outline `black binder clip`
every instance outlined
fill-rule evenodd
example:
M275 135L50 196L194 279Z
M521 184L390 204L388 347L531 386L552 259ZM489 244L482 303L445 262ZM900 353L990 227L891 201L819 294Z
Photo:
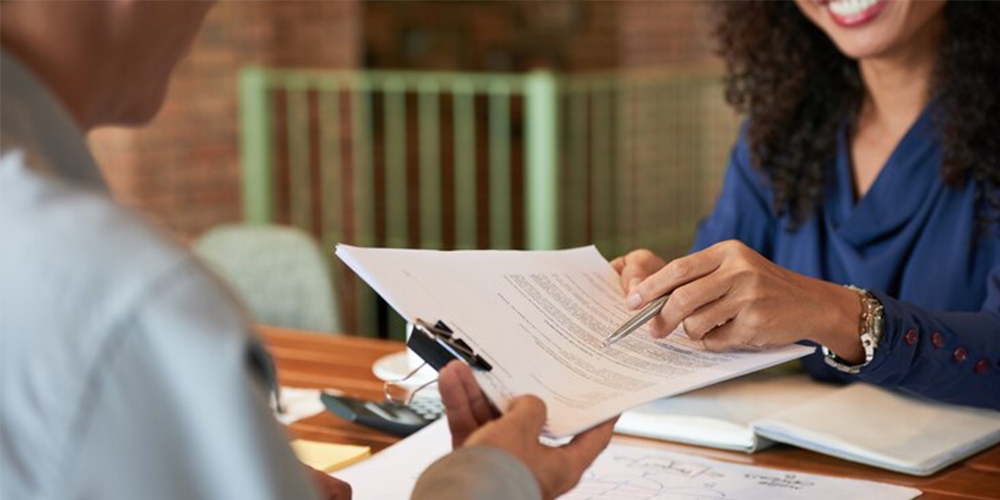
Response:
M473 351L467 343L454 337L453 331L440 321L433 326L420 319L416 319L412 326L407 346L420 356L426 363L432 366L435 370L439 371L452 360L460 359L475 369L486 371L491 371L492 367L487 361Z

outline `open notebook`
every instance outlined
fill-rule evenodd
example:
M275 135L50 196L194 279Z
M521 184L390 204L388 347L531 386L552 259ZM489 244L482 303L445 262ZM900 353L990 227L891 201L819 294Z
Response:
M860 383L842 387L814 382L806 374L764 373L752 375L668 399L658 400L624 413L615 429L622 433L753 453L777 441L863 464L918 476L930 475L959 460L1000 442L1000 412L932 403Z

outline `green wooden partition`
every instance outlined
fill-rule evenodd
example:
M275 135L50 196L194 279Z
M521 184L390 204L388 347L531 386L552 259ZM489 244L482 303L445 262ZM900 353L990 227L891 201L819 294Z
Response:
M247 222L286 222L311 231L331 254L335 243L440 249L507 248L545 249L594 244L609 258L640 245L669 256L681 254L690 243L696 221L709 207L735 131L735 120L722 103L718 75L712 72L655 71L565 75L542 71L520 74L265 69L251 66L240 75L244 212ZM337 264L334 278L348 330L368 335L401 335L402 323L378 305L371 291Z

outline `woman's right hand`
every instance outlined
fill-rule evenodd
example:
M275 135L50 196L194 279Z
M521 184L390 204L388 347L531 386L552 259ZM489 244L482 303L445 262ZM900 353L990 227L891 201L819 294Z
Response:
M647 249L637 249L615 259L611 261L611 265L620 276L621 284L623 290L626 296L630 295L636 285L665 266L666 262L651 251Z

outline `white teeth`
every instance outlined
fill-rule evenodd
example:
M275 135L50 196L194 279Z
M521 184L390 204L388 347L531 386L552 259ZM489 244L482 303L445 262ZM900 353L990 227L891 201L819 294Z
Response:
M860 14L879 2L879 0L836 0L829 3L829 8L832 13L840 17L852 17Z

